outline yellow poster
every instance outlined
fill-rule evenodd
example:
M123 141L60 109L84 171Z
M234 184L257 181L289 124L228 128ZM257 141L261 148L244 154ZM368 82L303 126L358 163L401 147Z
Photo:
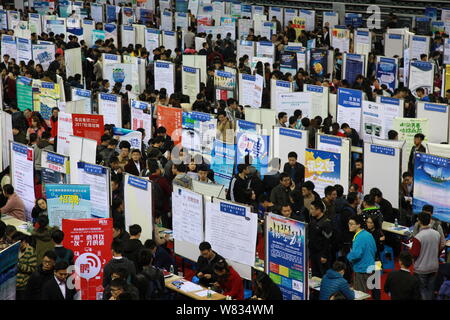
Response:
M443 93L445 96L445 92L450 89L450 65L447 64L445 68L445 77L444 82L445 80L444 93Z
M302 34L300 33L306 29L306 19L304 18L297 17L293 17L292 21L292 25L296 32L296 41L294 42L298 42L298 37Z
M59 85L52 82L45 82L37 80L33 80L33 105L34 111L40 112L43 118L48 122L51 116L51 111L53 107L58 107L58 103L60 100L60 89Z

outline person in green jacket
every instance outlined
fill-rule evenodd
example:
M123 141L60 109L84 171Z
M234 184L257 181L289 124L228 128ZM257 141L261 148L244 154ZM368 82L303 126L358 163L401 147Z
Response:
M17 264L16 285L16 300L25 300L25 290L29 279L31 275L36 269L37 265L36 260L35 249L30 245L31 237L20 232L17 232L13 237L13 241L20 241L19 259Z
M44 256L45 252L50 250L54 250L54 244L52 241L51 235L53 231L58 229L58 227L49 227L49 221L48 216L42 215L44 216L39 216L36 223L35 228L31 235L35 239L36 243L36 251L37 264L40 265Z

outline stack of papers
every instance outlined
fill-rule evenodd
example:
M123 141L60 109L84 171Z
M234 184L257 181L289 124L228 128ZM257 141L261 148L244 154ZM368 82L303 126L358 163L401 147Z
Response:
M358 291L354 290L355 295L355 299L357 300L362 299L367 297L367 294L361 291Z
M191 282L185 281L187 282L183 282L183 284L180 288L181 291L188 292L198 291L203 289L203 287L198 285Z
M204 291L195 292L195 295L202 297L207 297L208 290L202 290ZM210 293L213 294L213 292Z

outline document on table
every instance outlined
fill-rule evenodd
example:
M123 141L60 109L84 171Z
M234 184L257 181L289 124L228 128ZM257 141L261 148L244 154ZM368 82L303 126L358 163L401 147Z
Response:
M208 293L208 290L202 290L204 291L195 292L195 295L202 297L206 297ZM210 293L213 294L213 292Z
M182 286L180 288L181 291L188 292L198 291L203 289L204 288L200 286L191 282L184 282Z
M354 289L355 296L355 300L361 300L367 298L367 294L363 292L355 290Z

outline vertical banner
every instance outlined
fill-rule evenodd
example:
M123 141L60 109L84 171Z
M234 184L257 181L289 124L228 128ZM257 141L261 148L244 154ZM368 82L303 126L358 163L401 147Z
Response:
M398 69L398 63L396 58L391 58L381 57L377 56L376 77L380 85L384 84L392 91L398 87L398 81L397 77Z
M214 178L215 182L224 186L228 188L231 180L233 176L233 172L236 155L236 145L232 144L226 143L215 138L213 146L211 168L214 172Z
M266 260L265 262L266 270L273 282L279 286L283 296L283 300L307 300L309 290L307 281L308 277L308 263L306 238L306 225L302 222L286 218L277 214L269 213L266 218Z
M364 141L368 142L372 142L372 137L380 139L388 139L388 131L394 128L394 124L393 123L395 118L400 116L403 112L402 108L393 104L377 103L370 101L363 101L362 110L362 133Z
M238 132L236 136L237 145L236 158L236 163L238 164L245 163L244 157L248 155L252 158L252 165L262 174L260 175L265 175L268 170L269 161L272 157L271 152L270 140L270 136L266 135L261 135L256 133L248 132Z
M92 112L92 105L91 100L92 92L89 90L82 89L78 88L72 88L71 93L71 98L72 101L76 101L83 100L85 105L84 108L84 113L87 114L91 114Z
M312 117L316 116L320 116L324 119L328 116L329 94L329 88L327 87L315 85L308 84L304 84L303 92L310 93L312 106L311 109Z
M151 104L141 101L135 100L131 100L131 129L136 130L142 127L145 131L146 137L151 137L152 133L152 123Z
M17 49L16 38L13 36L11 36L3 34L1 40L1 52L2 56L6 54L10 55L10 59L14 59L17 60Z
M361 114L362 110L363 94L361 90L347 89L339 88L338 91L337 114L337 122L341 124L344 123L348 123L350 127L354 129L359 133L361 129Z
M174 189L172 193L172 208L173 230L173 238L177 241L184 241L194 245L197 245L204 241L203 224L204 226L203 211L203 196L200 194L178 186L174 186Z
M40 112L44 120L49 121L51 116L51 112L52 108L57 107L60 100L60 86L52 82L44 82L37 80L33 80L32 84L33 86L33 101L34 111Z
M252 41L240 40L237 44L237 59L238 59L246 55L248 56L250 61L254 57L255 53L255 43Z
M110 24L104 24L105 39L113 39L115 45L119 45L118 44L117 25L113 23L108 23Z
M152 220L153 212L152 187L152 183L147 179L137 177L129 174L125 174L124 193L125 225L130 226L136 224L140 225L142 229L141 235L142 239L153 239L153 218Z
M372 42L371 31L367 29L365 30L356 30L355 33L354 48L354 52L358 54L367 55L371 52L372 46Z
M175 82L174 73L174 64L169 62L160 61L156 61L154 66L155 68L155 75L158 75L155 78L155 89L159 90L164 87L167 91L168 98L174 91L174 86Z
M173 31L173 15L171 11L169 10L164 10L161 15L161 27L160 25L161 30L166 31Z
M414 170L413 213L421 213L423 205L432 205L434 208L433 217L443 222L450 222L450 159L443 157L429 154L419 153L415 153Z
M416 88L423 88L425 92L425 95L433 94L434 93L433 89L434 85L434 67L433 63L429 62L419 61L411 61L409 71L409 88L414 96L417 98Z
M100 93L98 99L99 110L99 114L104 115L104 124L113 124L117 127L122 127L121 100L119 96L112 94Z
M344 26L336 26L336 27L332 29L331 40L331 46L336 49L337 47L341 53L348 52L350 52L350 31Z
M326 186L338 184L342 185L340 167L341 169L341 155L338 153L312 149L305 149L305 181L312 181L315 186L315 190L322 198L324 195L324 190Z
M165 50L170 49L173 53L177 47L177 41L176 34L174 31L170 31L164 30L162 33L162 43L165 47L167 49Z
M26 65L32 58L32 44L30 39L21 38L17 38L17 62L24 61Z
M354 54L344 53L344 64L343 79L345 79L349 82L352 87L357 77L359 75L365 75L365 56L360 54Z
M62 219L84 219L91 218L90 187L89 185L72 185L50 184L46 184L45 189L47 200L47 208L50 226L56 226L62 228Z
M81 77L81 79L83 79L83 75L82 58L81 48L71 48L73 49L68 49L64 51L65 59L66 75L67 77L74 76L79 73Z
M34 206L35 199L34 178L34 149L20 143L10 142L11 170L10 169L12 184L16 193L22 200L24 202L26 215L27 220L31 220L31 212Z
M113 223L112 219L84 219L76 220L64 219L62 222L62 229L65 234L63 246L73 251L74 253L75 270L80 286L81 296L81 300L102 300L102 295L104 288L102 287L103 271L105 264L111 260L112 256L110 245L113 240Z
M426 54L429 56L430 41L430 37L426 36L412 35L413 36L410 36L409 47L410 51L411 49L410 56L410 60L415 59L420 60L420 55L422 54Z
M169 107L158 105L157 108L157 119L156 123L158 127L162 126L166 128L168 134L172 139L175 145L180 144L182 135L181 133L182 129L182 109Z
M50 64L54 59L56 51L55 49L55 45L53 44L32 44L32 53L33 61L34 59L36 65L41 64L43 68L44 71L47 70Z
M200 112L183 112L182 117L182 142L183 148L186 148L189 152L200 153L210 158L213 147L213 142L216 136L217 120L209 114Z
M294 17L298 16L298 11L297 9L285 8L284 9L284 18L283 25L284 27L288 26L289 21L290 22L293 22L294 18Z
M297 17L293 17L292 22L292 27L295 31L296 33L296 40L297 40L303 30L304 32L306 28L306 19L295 16Z
M271 109L278 109L279 102L278 97L279 93L284 93L291 92L292 90L292 84L288 81L271 79L271 91L270 89L271 95Z
M130 25L134 23L135 21L135 17L134 13L133 8L129 7L122 7L122 24L125 25Z
M73 183L77 184L90 185L91 216L99 218L108 218L110 215L110 173L108 168L83 162L77 162L76 175L79 181L73 181Z
M148 50L149 54L149 62L153 62L153 50L160 46L160 31L156 29L148 28L146 28L145 35L145 48Z
M214 83L216 90L216 100L226 100L230 98L234 98L234 92L236 84L235 75L229 72L219 70L215 70L214 79Z
M41 156L42 187L44 192L47 190L45 188L47 184L54 184L59 185L64 184L68 184L69 162L69 157L55 153L43 150Z
M91 16L93 20L97 23L100 22L100 23L104 21L103 16L103 4L91 3Z
M200 92L200 69L186 66L183 66L182 71L182 93L189 96L191 105L194 101L195 103L197 94Z
M122 47L128 47L130 44L134 46L135 44L135 35L134 26L132 25L122 25L121 28L121 41Z
M112 5L105 5L105 11L106 19L106 23L112 23L117 22L117 13L116 6Z
M57 142L58 140L57 147L57 152L60 154L69 155L69 138L73 133L72 114L60 111L58 114L58 125Z
M327 26L331 29L332 29L337 25L339 25L339 15L337 12L329 11L324 11L323 14L323 26Z
M250 207L244 206L229 202L214 199L214 202L207 201L206 206L205 225L205 241L209 242L221 256L227 259L244 264L248 266L254 266L255 262L256 243L258 220L258 215L251 212Z
M16 80L17 103L17 105L20 111L25 111L23 110L27 109L33 110L33 97L32 80L33 79L20 76L18 76Z
M315 11L311 10L300 9L299 12L299 17L305 19L305 31L313 31L315 28Z
M327 74L328 64L328 50L324 49L317 48L313 48L310 52L310 58L309 69L312 77L313 76L317 76L323 78Z

